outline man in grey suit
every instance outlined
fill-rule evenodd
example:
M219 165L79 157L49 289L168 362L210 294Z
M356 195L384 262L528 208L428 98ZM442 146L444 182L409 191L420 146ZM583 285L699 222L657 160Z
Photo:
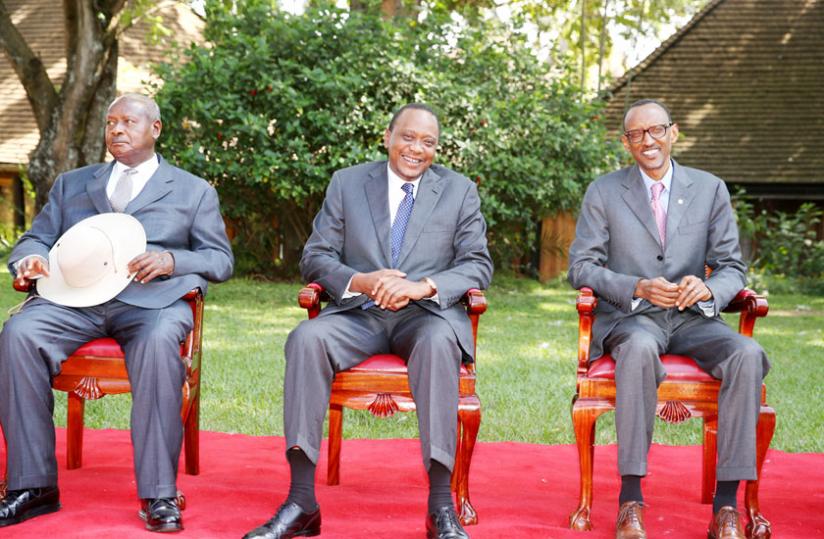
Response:
M441 132L436 115L424 104L408 104L396 112L383 136L389 162L373 162L337 171L332 178L322 207L317 215L301 261L303 279L321 284L332 300L316 319L304 321L289 335L285 349L284 422L291 483L288 497L271 520L248 534L247 538L282 539L320 534L320 510L314 495L314 475L320 448L324 418L335 373L355 366L373 354L394 352L408 361L410 385L416 404L424 464L428 471L430 490L426 523L427 537L458 539L469 537L458 522L450 492L450 475L454 463L458 401L458 378L461 361L472 361L473 346L470 322L459 300L469 288L487 288L493 271L477 189L470 180L446 168L432 164Z
M591 348L593 361L608 352L615 358L616 414L619 471L622 477L616 537L620 538L645 538L641 478L647 474L647 454L652 438L658 387L665 375L659 356L665 352L692 356L703 370L722 381L719 400L717 485L708 535L712 538L744 537L735 503L739 481L756 479L756 424L759 411L761 383L770 366L760 345L730 329L718 315L746 284L746 268L740 253L737 229L725 183L709 173L679 165L669 155L679 132L665 105L653 100L640 100L629 107L624 117L623 144L637 164L598 178L586 192L570 253L569 280L574 288L592 287L599 298ZM705 279L705 264L713 271Z
M7 495L0 502L0 527L59 510L51 377L60 372L62 362L79 346L92 339L111 335L123 347L132 393L131 431L141 516L150 531L178 531L183 527L176 501L176 479L183 432L180 414L185 368L179 357L179 345L193 326L192 312L181 296L197 286L205 293L208 281L228 280L233 270L233 257L220 213L217 192L207 182L167 163L153 150L161 129L160 111L152 99L136 94L127 94L115 100L108 109L105 133L106 144L115 161L70 171L56 178L47 203L10 254L8 267L22 284L49 274L49 251L63 233L82 219L116 210L130 214L144 226L147 242L146 252L129 261L128 271L136 276L118 296L100 305L78 308L64 306L34 295L6 323L0 337L0 416L7 443Z

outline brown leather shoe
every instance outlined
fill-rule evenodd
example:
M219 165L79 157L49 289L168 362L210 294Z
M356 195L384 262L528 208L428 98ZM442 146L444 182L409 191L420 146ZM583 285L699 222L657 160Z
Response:
M709 539L746 539L744 528L741 523L740 516L736 509L730 506L724 506L716 513L710 523L707 535Z
M644 504L636 501L626 502L620 506L617 519L616 530L616 539L646 539L647 537L645 530L643 515Z

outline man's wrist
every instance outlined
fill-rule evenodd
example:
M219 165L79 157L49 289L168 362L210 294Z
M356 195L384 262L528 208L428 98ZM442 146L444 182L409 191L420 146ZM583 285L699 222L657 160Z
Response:
M425 277L421 279L421 282L427 285L430 290L422 298L429 298L436 295L438 291L436 283L429 277Z

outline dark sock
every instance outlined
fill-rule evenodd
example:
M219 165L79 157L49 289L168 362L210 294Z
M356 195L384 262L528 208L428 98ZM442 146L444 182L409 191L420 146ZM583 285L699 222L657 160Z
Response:
M316 466L302 450L296 448L287 451L287 459L290 465L291 477L290 487L286 503L293 502L298 504L304 511L309 512L314 511L318 506L315 496L314 483Z
M451 472L444 465L439 462L432 460L428 474L429 478L429 486L428 509L430 513L443 506L453 504L450 485L451 479Z
M621 476L621 488L619 496L619 506L630 501L643 502L643 497L641 489L641 482L642 476L632 475Z
M739 485L739 480L734 481L717 481L715 496L713 502L713 514L717 513L722 507L726 506L737 507L737 492Z

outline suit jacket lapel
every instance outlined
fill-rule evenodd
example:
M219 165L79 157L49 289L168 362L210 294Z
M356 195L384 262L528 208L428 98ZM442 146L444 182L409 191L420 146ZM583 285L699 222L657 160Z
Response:
M411 251L435 207L442 193L443 178L429 168L423 175L418 188L418 193L415 199L412 213L405 232L402 246L398 261L398 267L400 267Z
M107 166L101 167L94 173L92 180L86 184L86 191L96 209L100 213L108 213L113 211L106 192L107 183L115 163L111 162Z
M391 264L391 247L390 234L391 226L388 199L388 180L386 164L382 163L371 172L371 179L364 183L365 194L372 219L380 250L383 256L385 267L389 268Z
M641 222L652 237L660 244L660 239L657 226L653 215L650 203L650 195L647 191L638 166L636 165L630 168L624 181L624 186L627 188L623 195L623 199L635 215Z
M673 159L673 174L667 214L667 246L671 245L681 219L686 213L688 208L696 194L692 187L693 181L682 167L676 164Z
M172 175L173 169L161 156L159 159L159 167L148 181L141 192L129 203L125 209L125 213L134 214L145 206L154 202L163 197L171 191L174 180Z

